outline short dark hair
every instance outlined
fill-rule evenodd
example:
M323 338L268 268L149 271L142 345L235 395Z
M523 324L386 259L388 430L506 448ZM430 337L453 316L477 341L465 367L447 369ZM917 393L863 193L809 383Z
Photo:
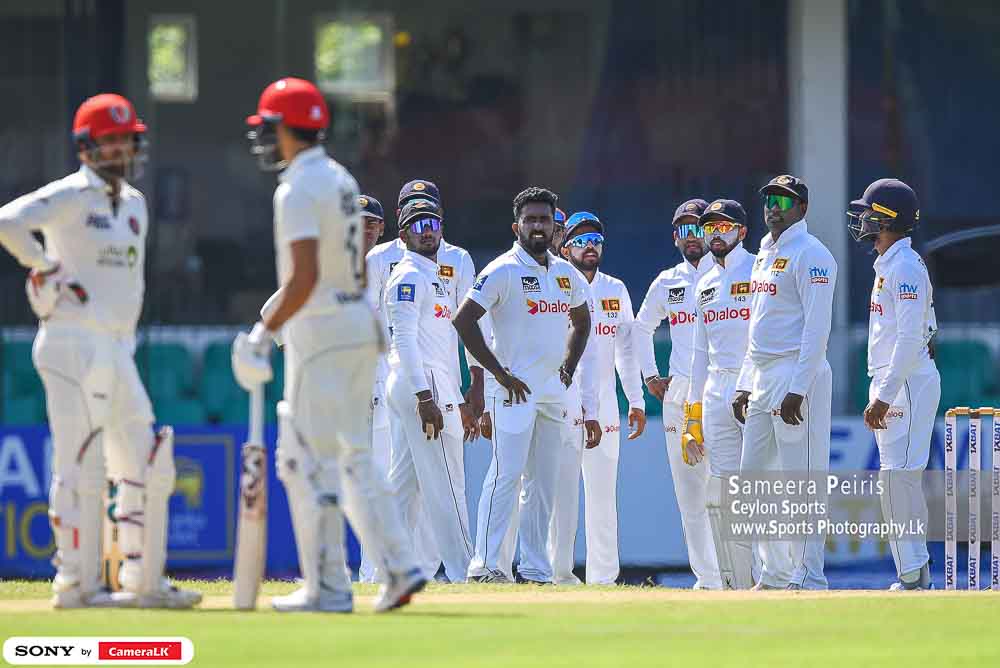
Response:
M313 129L299 128L285 125L295 138L311 145L315 145L319 143L324 139L325 131L321 129Z
M551 208L554 215L558 202L558 195L555 193L543 187L532 186L519 193L513 200L513 210L515 222L517 221L524 205L528 203L541 203L548 204Z

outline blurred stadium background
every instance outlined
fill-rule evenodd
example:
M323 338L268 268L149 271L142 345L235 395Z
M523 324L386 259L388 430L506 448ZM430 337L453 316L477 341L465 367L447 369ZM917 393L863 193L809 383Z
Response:
M748 247L755 249L764 231L756 189L777 173L802 175L811 186L810 227L836 255L841 270L830 355L835 381L834 465L872 464L872 443L855 418L867 399L864 352L873 256L851 242L844 225L844 206L876 177L898 176L916 188L923 206L915 243L931 264L940 329L937 361L944 382L941 409L960 404L1000 405L1000 290L993 260L1000 249L999 135L994 120L1000 64L1000 7L990 1L898 0L665 0L647 4L620 0L440 1L418 7L402 0L252 0L205 3L186 0L10 0L0 4L0 88L5 94L0 136L0 201L7 201L77 168L68 128L78 103L100 90L128 95L150 127L151 159L142 183L152 218L146 301L137 360L161 421L182 426L188 438L177 504L194 513L171 531L174 566L204 566L231 558L231 544L208 537L231 530L230 491L213 496L213 476L225 478L248 410L229 368L229 343L237 327L250 323L275 284L270 201L274 177L260 174L246 151L243 122L265 84L285 74L315 79L328 95L334 118L328 143L331 151L388 210L402 182L419 176L442 187L449 241L468 248L480 267L509 245L510 200L524 186L538 182L561 192L563 209L595 211L610 229L604 269L626 281L637 307L654 275L680 260L669 239L669 218L678 201L694 196L738 198L752 218ZM44 397L29 355L35 326L23 294L24 269L0 252L0 483L5 544L0 573L45 574L49 535L43 509L47 480ZM642 448L622 450L623 563L678 566L680 534L660 435L654 427ZM277 573L294 561L294 548L271 546L270 567ZM670 336L661 330L656 352L665 370ZM215 462L201 444L228 442ZM272 405L281 395L281 374L267 390ZM486 447L469 457L474 470Z

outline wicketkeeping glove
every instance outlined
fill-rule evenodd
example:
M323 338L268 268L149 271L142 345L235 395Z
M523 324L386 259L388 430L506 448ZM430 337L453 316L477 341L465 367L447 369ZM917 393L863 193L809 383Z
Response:
M691 403L685 402L684 407L684 417L683 421L684 427L681 439L681 445L683 460L686 464L693 465L697 464L700 459L697 461L690 461L689 456L688 445L693 443L703 447L704 439L702 428L702 402L697 402Z

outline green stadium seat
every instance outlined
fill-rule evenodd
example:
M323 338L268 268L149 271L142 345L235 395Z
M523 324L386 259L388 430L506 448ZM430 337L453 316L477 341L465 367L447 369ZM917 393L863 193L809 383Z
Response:
M32 356L32 342L4 342L2 346L2 356L0 356L0 372L3 384L0 390L4 396L11 396L18 397L40 395L44 394L42 383L33 365Z
M5 396L2 403L2 414L0 414L0 423L10 426L24 426L42 424L47 420L43 394L18 397Z
M980 341L951 341L937 343L935 361L941 375L942 391L939 413L956 406L969 406L994 405L987 402L995 399L1000 391L994 380L994 373L996 366L989 347Z
M204 353L201 377L199 385L199 395L210 420L220 420L226 404L230 401L241 397L245 398L245 393L239 388L232 373L231 364L230 344L221 342L208 345Z
M222 408L221 412L219 416L222 424L233 425L247 424L249 419L249 399L247 393L240 393L239 395L229 398Z
M154 409L157 421L162 424L181 425L200 425L206 423L206 412L202 403L196 399L178 398L161 398L155 402Z
M270 401L276 402L283 398L284 382L284 353L276 348L271 358L273 374L273 380L266 386L265 393L266 398Z
M176 398L190 396L194 388L194 378L193 365L190 353L182 343L147 343L138 347L135 356L136 363L147 391L153 400Z

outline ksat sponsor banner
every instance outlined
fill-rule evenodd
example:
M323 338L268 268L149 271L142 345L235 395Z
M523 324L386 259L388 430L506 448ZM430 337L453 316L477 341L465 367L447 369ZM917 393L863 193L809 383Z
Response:
M3 647L3 659L11 665L185 665L194 658L194 645L189 639L182 637L12 637L5 640Z

